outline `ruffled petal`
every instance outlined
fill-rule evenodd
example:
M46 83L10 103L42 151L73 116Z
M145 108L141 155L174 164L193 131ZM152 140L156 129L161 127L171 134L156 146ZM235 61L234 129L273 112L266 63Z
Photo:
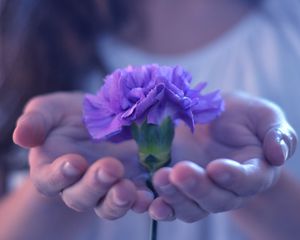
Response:
M84 120L89 132L94 139L99 139L108 138L113 141L117 141L131 137L128 133L129 126L133 123L139 124L147 120L148 123L159 124L166 118L171 118L174 122L178 120L183 120L193 131L195 123L206 123L219 116L224 109L224 103L218 90L208 94L201 94L202 90L206 87L206 83L199 83L193 90L189 86L192 80L192 76L180 66L172 67L153 64L139 67L128 66L126 69L118 69L110 75L105 78L104 84L96 96L90 95L86 96L83 104L84 112Z

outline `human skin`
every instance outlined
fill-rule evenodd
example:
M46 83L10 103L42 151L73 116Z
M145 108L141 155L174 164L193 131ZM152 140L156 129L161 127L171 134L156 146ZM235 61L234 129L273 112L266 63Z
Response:
M59 189L43 189L41 182L46 184L48 180L54 181L51 177L60 175L52 175L51 172L43 178L38 173L39 167L34 172L33 168L31 174L33 178L27 179L23 185L12 194L7 195L0 203L0 239L48 239L85 239L83 231L88 231L87 228L92 229L92 224L96 222L92 213L93 207L84 213L75 213L64 206L58 195ZM217 38L240 21L251 9L238 4L231 8L232 4L227 4L228 7L226 11L220 7L217 12L208 10L208 8L198 8L199 16L189 14L187 8L183 8L185 5L178 9L183 19L187 22L194 20L188 16L198 17L197 21L202 22L204 27L208 21L215 26L210 28L216 31L210 33L208 38L203 28L197 26L197 37L194 30L185 28L179 29L173 29L172 34L168 33L164 30L177 25L186 25L179 22L169 21L170 14L158 22L149 23L155 31L148 31L146 35L148 40L144 41L136 42L135 37L137 32L129 33L120 33L120 38L130 42L137 43L137 46L152 52L170 54L175 53L183 53L194 49L203 47L211 41ZM290 213L289 219L294 220L300 215L297 206L296 201L284 203L284 207L278 208L277 203L272 196L285 196L290 199L297 199L292 193L290 186L296 186L297 181L289 180L288 174L282 174L277 184L270 188L270 192L274 195L270 195L268 190L264 194L260 194L251 201L254 207L267 209L269 213L283 214ZM291 235L285 231L288 220L284 224L275 217L270 220L267 216L263 216L254 213L253 208L246 207L236 212L245 229L252 234L257 234L255 239L263 239L259 236L268 236L269 239L275 239L281 236L279 239L291 239ZM172 220L175 216L186 221L192 221L206 216L207 213L197 210L200 215L194 216L185 216L180 213L174 215L174 209L178 208L178 204L168 201L169 195L161 193L161 197L151 203L151 197L147 193L142 192L142 196L133 198L127 199L131 202L140 203L139 209L135 208L136 211L144 211L150 203L149 211L152 217L162 220ZM215 185L219 189L232 189L224 183L213 181L213 173L209 176L206 171L203 175L203 167L194 165L189 162L185 162L171 169L162 169L162 171L157 173L156 182L157 187L166 180L171 182L176 187L180 188L180 183L176 182L176 177L180 178L182 174L183 170L199 173L195 178L205 179L210 183ZM26 138L22 140L21 132L15 132L15 139L19 144L31 147L42 144L37 138L43 139L43 133L35 138L35 134L39 135L38 124L28 132L33 135L33 138ZM76 195L72 189L68 191L63 191L63 199L67 204L81 196L80 194ZM113 215L109 212L102 212L100 216L106 218L113 218L120 217L128 207L121 209L117 207ZM194 160L189 151L184 154L183 150L174 154L181 160ZM75 159L82 171L79 175L86 173L87 165L83 162L81 157ZM229 206L218 206L218 201L209 207L216 210L230 210ZM44 193L56 195L56 197L49 198L42 197L33 184L34 183ZM62 184L68 184L75 180L76 176L70 176L66 179L62 175ZM295 224L289 224L293 231L289 231L297 236L300 235L297 231L300 228ZM179 31L183 33L181 35L186 37L171 44L167 39L177 39ZM155 14L163 12L163 8L157 5L159 1L155 1L153 7L157 6L157 10L153 11ZM126 188L133 192L136 191L136 185L127 182ZM101 158L97 163L99 168L106 162L107 158ZM201 20L201 11L207 13L206 18L206 22ZM279 159L276 158L275 164L280 165L283 161L283 156ZM69 232L70 226L76 226L77 232ZM276 226L277 233L280 232L284 235L275 234L272 230L272 226ZM268 204L260 204L262 201L255 201L264 197ZM57 162L62 164L69 158L61 158ZM110 161L121 169L119 161ZM220 20L214 21L214 15L220 16ZM233 18L229 20L226 16L227 12ZM257 188L255 189L248 188L253 193L257 192ZM256 222L262 222L260 226L251 224ZM149 14L149 19L144 21L151 21L153 15ZM292 146L296 140L292 140L288 145ZM175 12L172 16L177 16L179 12ZM295 196L299 189L295 187ZM76 189L82 189L83 185L80 186ZM57 169L59 169L60 164L57 164ZM189 202L187 202L187 208L189 208ZM90 171L91 175L96 172ZM286 135L293 135L291 132ZM114 157L122 158L119 155ZM236 12L231 10L236 8ZM280 154L277 156L282 156L285 154ZM238 1L229 1L238 3ZM222 165L224 168L228 165ZM211 193L209 198L213 197ZM185 38L188 42L183 41ZM17 225L18 231L15 230ZM200 3L204 1L196 1ZM216 168L212 168L212 172ZM118 178L115 182L119 182ZM222 23L222 26L217 23ZM204 39L200 36L205 36ZM139 194L132 195L139 196Z
M279 195L292 194L284 173L275 186L279 168L287 155L274 134L281 132L284 138L283 147L292 155L296 142L295 132L288 125L280 109L267 102L239 95L226 98L227 111L215 126L221 126L220 140L214 141L204 125L199 132L192 136L186 127L177 127L176 136L183 136L175 138L173 151L174 167L161 169L154 177L154 183L161 196L153 201L141 183L144 178L144 173L137 165L137 159L130 157L135 148L129 141L117 151L111 144L92 144L81 122L81 109L82 94L74 94L58 93L33 99L27 106L23 115L18 121L14 135L15 142L24 147L31 148L30 161L30 171L31 179L27 179L22 186L1 201L0 212L5 218L0 218L1 227L0 236L4 239L54 239L63 239L67 236L73 239L82 239L95 229L97 223L95 211L100 218L113 219L121 217L130 209L140 212L148 210L151 216L156 219L167 221L177 218L187 222L192 222L204 218L210 213L230 210L252 198L251 203L255 206L263 207L272 213L278 211L277 203L274 199L266 204L261 204L261 198L270 198L268 192ZM251 234L258 233L257 240L262 233L270 239L276 239L270 226L277 223L274 217L271 222L267 216L255 215L253 209L245 207L238 213L233 211L243 225ZM109 173L120 174L110 186L106 183L94 181L100 167ZM222 143L223 133L229 131L234 141L242 136L248 136L245 140L248 144L232 148L230 140L226 138L229 147ZM184 187L182 182L190 178L200 181L192 196L189 187ZM233 185L218 180L219 171L232 173ZM246 120L250 115L254 117L253 128L248 129L249 124L242 121L238 124L231 119L237 120L236 113ZM76 176L75 171L63 172L65 164L72 165L80 172ZM260 220L267 228L257 225L258 231L246 224ZM243 161L241 165L236 161L228 160L229 153ZM122 197L122 202L127 201L128 204L116 204L115 196ZM257 141L257 136L264 140L262 145L250 144ZM217 149L227 160L223 160L210 152L218 153ZM77 213L64 206L63 200L67 206L83 213ZM239 131L247 130L252 130L247 134L241 135ZM294 208L288 204L281 210ZM70 227L76 225L76 231L69 231ZM293 232L298 229L295 223L292 227ZM262 151L266 154L268 162L262 156ZM195 202L203 207L195 209ZM244 160L257 158L250 163ZM168 188L160 187L168 182ZM282 234L288 234L283 226ZM101 157L109 154L115 157ZM264 195L258 193L267 189ZM94 205L102 197L100 204ZM63 192L61 201L59 192ZM96 161L91 161L93 154ZM180 210L184 205L185 212ZM258 132L254 136L251 131ZM69 112L75 110L75 115ZM124 184L120 190L120 183ZM137 189L143 190L139 194ZM251 213L251 218L246 217ZM10 209L14 209L13 215ZM127 179L122 176L123 172Z
M262 240L272 240L295 239L299 236L300 232L299 228L300 218L300 210L299 206L300 196L300 189L299 180L297 179L286 171L281 174L279 181L269 190L259 195L253 199L243 208L230 212L237 224L249 237L249 239Z
M104 142L96 143L91 140L82 122L81 103L83 98L82 94L74 94L58 93L33 99L27 106L23 115L18 122L14 135L14 141L24 147L30 147L29 163L32 181L40 192L48 196L57 196L61 191L63 201L71 208L78 211L94 210L99 217L109 219L115 219L123 216L128 210L132 209L138 212L144 212L149 208L150 215L157 220L172 220L176 218L188 222L193 222L201 219L212 213L228 211L239 207L251 197L272 187L277 181L280 171L280 167L288 156L285 150L289 149L290 156L295 150L296 135L286 121L281 110L269 102L239 94L225 96L226 110L217 120L208 125L198 126L193 134L183 125L178 126L173 144L172 163L170 167L158 170L153 179L154 185L160 196L154 200L144 184L146 172L138 163L136 145L131 141L116 145L112 143Z

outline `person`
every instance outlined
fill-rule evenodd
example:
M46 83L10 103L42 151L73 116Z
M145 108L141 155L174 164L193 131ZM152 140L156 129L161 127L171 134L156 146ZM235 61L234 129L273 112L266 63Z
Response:
M153 218L166 221L179 219L190 224L179 221L161 223L159 237L194 239L295 239L299 234L299 183L289 172L278 167L295 152L296 136L281 110L270 102L241 94L225 94L226 112L209 126L200 127L194 136L182 126L177 129L173 153L173 166L159 170L154 179L154 184L161 196L155 199L143 185L143 172L136 168L135 149L131 141L115 146L106 142L98 145L90 143L80 121L82 93L58 93L35 98L28 103L14 133L14 141L24 147L30 148L29 160L31 179L26 178L20 186L2 199L0 205L1 224L0 239L124 239L147 239L148 215L130 213L121 218L130 208L139 213L147 210ZM8 124L19 112L24 100L47 91L95 88L95 84L100 85L99 74L122 66L158 62L162 64L181 64L193 73L195 81L208 80L210 88L220 88L228 92L240 90L275 101L283 107L293 126L297 127L298 113L291 102L298 100L297 85L299 54L299 32L297 25L300 21L297 0L289 0L283 3L276 0L266 0L260 3L224 0L183 2L178 0L176 4L159 1L127 2L109 1L109 8L102 1L81 3L47 2L18 6L19 12L15 11L17 1L2 2L4 20L2 29L3 61L6 70L3 75L1 107L5 109L4 130L9 130ZM18 157L17 150L7 151L8 142L1 142L5 157L10 160ZM285 164L297 171L297 152L294 159ZM32 28L26 29L12 13L31 24ZM232 216L241 232L228 223L227 215ZM98 220L92 212L93 208L102 219L120 219L112 221ZM5 108L12 98L15 104ZM242 204L246 205L239 210L232 211ZM84 211L78 214L68 208ZM113 8L115 17L107 12ZM227 214L212 214L230 210ZM30 13L27 18L22 17L26 12Z

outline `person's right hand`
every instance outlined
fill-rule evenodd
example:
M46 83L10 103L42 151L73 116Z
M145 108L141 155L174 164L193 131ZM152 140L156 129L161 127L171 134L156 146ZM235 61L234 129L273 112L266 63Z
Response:
M145 173L135 158L137 150L135 145L131 140L120 144L114 144L106 142L97 143L92 141L83 124L81 110L82 106L83 94L77 93L55 93L34 98L26 105L23 115L19 118L13 137L15 143L26 148L30 148L29 161L31 179L38 190L45 195L54 196L61 194L66 205L75 210L82 211L93 209L99 217L107 219L115 219L121 217L130 209L140 212L146 211L153 198L153 194L143 185Z
M160 202L160 197L153 201L153 196L145 185L145 180L148 175L139 163L136 145L131 141L127 141L121 144L116 144L105 142L98 143L92 142L83 124L81 111L83 95L71 93L60 93L38 97L30 101L18 123L13 138L18 145L31 148L29 157L30 163L31 177L38 190L47 195L55 195L61 192L64 202L71 208L82 211L93 207L101 218L112 219L122 217L131 207L138 212L148 211L153 213L153 204ZM192 161L198 165L199 172L193 167L188 172L201 173L195 179L202 179L198 183L198 191L193 191L192 199L200 202L204 199L209 205L209 212L218 212L226 202L219 200L220 196L253 195L273 185L279 172L278 166L282 165L287 157L293 154L296 143L296 136L292 128L291 129L279 109L257 100L253 106L251 99L232 95L231 99L226 97L227 110L220 118L208 125L200 126L199 131L192 135L188 130L186 135L183 127L177 126L172 152L172 161L169 167L174 167L174 174L187 173L184 160ZM233 174L237 180L235 185L229 187L216 179L220 172ZM176 208L185 215L198 213L191 208L189 212L184 208L180 199L181 194L176 194L169 199L176 202ZM208 183L204 189L214 193L217 188L222 188L218 193L227 193L219 195L214 194L198 199L196 195L203 190L204 183ZM172 214L171 208L159 205L155 212L161 209L164 215ZM282 151L280 136L284 133L287 138L289 145L284 144L286 151ZM169 181L167 175L173 175L161 169L155 175ZM180 187L183 181L171 182L184 193L186 191ZM196 216L197 221L208 214L201 214ZM154 186L161 185L156 181L158 178L154 176ZM176 212L176 217L183 220L192 218L179 217ZM231 207L233 201L227 201ZM201 177L205 175L205 182ZM163 193L158 191L162 198ZM188 168L193 165L188 164Z

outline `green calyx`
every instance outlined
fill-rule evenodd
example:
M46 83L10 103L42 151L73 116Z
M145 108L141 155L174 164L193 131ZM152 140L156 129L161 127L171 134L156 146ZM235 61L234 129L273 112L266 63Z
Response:
M146 123L146 120L142 125L132 124L131 127L131 132L133 137L136 141L138 145L140 162L149 172L153 173L158 169L162 167L167 165L171 159L171 149L172 143L174 136L174 123L170 118L166 118L160 125L150 124Z

